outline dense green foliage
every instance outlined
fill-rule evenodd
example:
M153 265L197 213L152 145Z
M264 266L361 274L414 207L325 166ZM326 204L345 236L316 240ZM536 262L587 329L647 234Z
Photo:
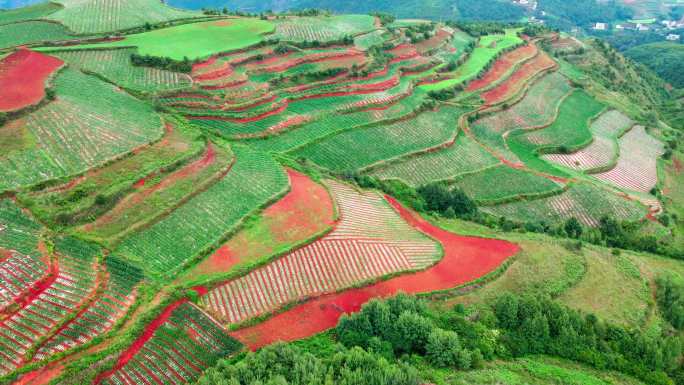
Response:
M594 0L577 0L570 2L562 0L540 0L538 4L538 8L553 16L549 21L549 25L559 28L568 29L574 25L587 26L599 20L604 21L611 21L631 18L633 14L629 8L619 5L617 1L601 2Z
M663 315L675 328L680 330L684 329L684 283L681 278L670 275L663 275L656 278L657 292L657 300L659 308Z
M656 43L637 46L626 51L625 55L630 58L649 67L654 71L662 78L676 87L680 88L684 87L684 45L677 43Z
M450 188L447 184L437 182L421 186L416 190L418 194L426 203L427 209L440 213L448 217L458 216L463 217L474 214L477 210L475 203L459 188Z
M417 370L405 364L395 364L376 354L371 353L357 347L350 349L338 348L336 352L329 355L315 355L292 345L276 344L267 347L256 353L250 353L243 359L234 364L227 360L223 360L216 366L206 371L197 384L202 385L254 385L258 384L269 385L345 385L362 384L373 385L420 385Z
M501 340L507 352L516 357L532 354L543 353L575 360L599 368L606 368L632 374L651 384L670 384L667 373L673 373L680 369L679 356L681 352L681 342L677 337L656 335L628 329L604 323L592 315L584 315L545 298L531 297L522 297L511 294L506 294L497 299L493 307L497 326L504 331Z

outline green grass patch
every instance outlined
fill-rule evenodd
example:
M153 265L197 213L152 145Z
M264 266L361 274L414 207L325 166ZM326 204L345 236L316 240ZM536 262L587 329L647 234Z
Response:
M64 40L73 38L69 30L62 25L55 23L43 21L28 21L12 24L0 25L0 49L22 45L33 44L50 41Z
M549 179L542 177L526 171L512 168L506 165L501 165L492 167L457 178L454 184L462 189L469 196L481 204L490 204L510 200L520 199L524 197L533 197L562 192L562 186Z
M33 20L39 19L49 15L63 8L59 4L51 2L45 2L37 4L9 10L0 10L0 25L5 24L14 23L22 21Z
M274 27L270 22L254 18L235 18L222 20L193 23L175 26L127 36L123 40L99 44L93 44L74 46L73 49L103 48L137 46L138 54L167 57L181 61L184 57L191 59L204 58L220 52L226 52L251 46L262 41L265 34L273 31Z

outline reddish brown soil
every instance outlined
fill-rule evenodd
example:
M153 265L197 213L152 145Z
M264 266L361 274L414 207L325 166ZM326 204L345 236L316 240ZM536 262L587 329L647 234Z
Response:
M472 237L459 236L436 227L402 206L393 198L385 197L406 221L419 230L439 241L444 248L444 257L438 264L424 271L397 277L362 288L350 290L337 294L323 296L293 308L260 324L230 333L252 350L280 340L289 341L304 338L334 327L342 314L358 311L363 304L372 298L390 296L399 292L422 293L453 288L481 277L495 270L508 258L520 250L516 244L500 240Z
M269 239L273 243L288 244L307 239L323 231L334 223L334 212L332 200L326 189L313 181L305 175L291 169L287 169L291 187L290 191L280 200L263 211L261 219L269 234L259 239ZM229 240L195 268L192 274L202 274L222 272L227 272L238 263L242 262L250 257L267 255L273 251L272 247L267 243L249 236L248 231L241 231Z
M49 384L52 380L56 378L60 375L64 368L63 364L51 364L31 372L25 374L12 384L15 385L45 385Z
M684 165L681 160L676 157L673 157L673 166L675 174L678 175L684 170Z
M45 84L50 75L65 63L59 59L26 49L19 49L0 61L0 111L14 111L40 102L45 96Z
M481 79L477 79L469 84L467 90L471 92L487 87L500 79L513 68L516 64L522 60L526 60L536 54L537 48L533 44L529 44L507 53L497 60L489 71Z
M481 94L482 99L484 100L486 105L491 105L499 103L511 97L517 92L536 74L540 72L554 67L556 63L544 53L540 53L538 56L522 65L518 70L502 83L496 87L488 91Z

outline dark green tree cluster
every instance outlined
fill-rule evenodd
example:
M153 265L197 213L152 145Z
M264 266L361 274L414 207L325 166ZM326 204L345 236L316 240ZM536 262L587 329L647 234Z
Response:
M447 25L458 28L464 31L470 35L476 37L492 34L501 34L505 33L505 30L509 25L498 22L484 21L460 21L456 22L452 21L448 21Z
M425 201L427 209L438 213L447 217L461 217L466 218L474 216L478 211L476 203L460 188L453 188L444 183L437 182L421 186L417 190L418 195Z
M429 315L423 302L414 297L401 294L387 300L373 300L363 306L360 312L342 317L334 331L338 341L348 347L360 347L389 359L406 355L416 355L425 357L430 364L437 367L447 367L465 369L482 366L484 355L480 349L464 343L456 331L439 327Z
M666 320L674 327L679 330L684 330L684 281L680 278L668 274L660 276L656 278L656 285L657 289L656 294L657 302L660 310Z
M373 12L371 15L378 18L378 19L383 26L386 26L392 23L396 20L396 18L393 14L382 12Z
M131 54L131 61L133 65L157 68L172 71L186 73L190 73L192 70L192 66L193 62L186 57L181 61L176 60L166 57L162 57L146 55Z
M327 357L320 357L291 345L277 344L266 347L256 353L250 353L236 364L228 360L222 360L215 366L206 371L196 384L201 385L389 385L416 385L420 384L417 370L406 364L389 362L384 358L357 347L349 349L339 346L336 352Z
M347 70L343 68L330 68L324 70L307 72L303 73L296 74L289 77L280 76L270 81L271 84L278 86L285 84L289 85L321 81L321 80L336 76L341 73Z
M592 23L599 22L610 22L618 20L624 20L633 18L633 12L630 8L623 6L616 1L578 0L571 1L561 0L538 0L538 10L543 11L552 16L547 18L547 22L550 26L567 30L575 26L588 26Z
M526 12L524 8L513 4L507 1L493 0L483 1L461 0L455 0L455 6L458 10L460 15L459 19L466 20L478 20L501 21L517 21L524 17Z
M631 330L603 322L593 315L584 315L546 298L511 294L504 294L495 301L493 308L496 319L496 326L502 330L501 342L512 357L519 357L531 354L547 354L565 358L584 363L600 369L610 369L633 375L650 384L671 384L670 375L676 377L680 369L681 341L676 336L658 335L637 330Z

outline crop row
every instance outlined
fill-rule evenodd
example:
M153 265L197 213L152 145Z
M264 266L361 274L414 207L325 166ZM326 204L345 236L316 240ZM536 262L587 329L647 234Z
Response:
M657 157L663 154L664 148L662 143L648 134L643 126L636 126L619 139L619 155L616 166L611 170L594 175L599 179L612 184L618 187L641 192L648 192L657 184Z
M218 242L238 224L240 220L252 211L263 205L287 187L287 178L282 169L270 156L240 147L235 147L236 162L229 173L206 190L197 195L162 219L149 227L123 240L118 249L122 254L140 261L145 270L157 275L167 275L177 271L186 262Z
M471 139L460 133L455 143L448 147L391 163L372 171L371 174L382 179L399 179L415 187L435 181L454 178L461 174L471 172L497 164L498 160L491 155Z
M546 53L540 52L536 57L525 63L508 78L500 84L494 88L481 94L482 99L488 104L491 105L505 101L511 98L521 91L526 84L539 73L554 67L556 64L554 60L549 57Z
M27 118L27 128L37 140L37 146L13 152L0 161L0 190L4 190L37 183L49 179L82 172L124 154L161 136L162 130L160 119L153 111L152 107L114 89L114 87L97 79L74 70L67 70L61 72L56 81L59 99L32 113Z
M130 55L136 51L132 48L130 49L95 50L70 50L53 53L74 67L99 74L115 84L132 90L153 92L187 87L191 85L191 80L188 75L149 67L135 66L131 64Z
M392 273L426 267L440 256L436 244L412 228L376 193L363 193L343 184L331 181L328 183L339 208L340 220L333 231L324 237L240 278L230 281L211 290L202 299L202 304L228 322L237 323L274 310L286 304L308 297L331 292Z
M571 185L568 190L560 194L549 197L532 200L522 200L483 208L484 211L513 220L524 222L544 222L548 224L559 224L573 217L577 219L586 226L597 226L602 216L609 216L621 220L637 220L643 218L647 211L641 204L607 192L599 187L585 183Z
M87 298L93 294L96 289L97 256L101 249L72 238L61 238L56 241L55 248L59 256L57 271L48 286L40 288L30 300L27 305L11 315L0 323L0 355L5 359L0 362L0 374L6 374L21 366L25 359L25 354L31 349L66 316L83 305Z
M217 360L237 351L241 345L233 339L218 325L198 309L195 305L185 302L172 311L169 317L156 329L150 339L136 342L129 350L136 349L131 357L119 361L119 365L99 383L106 385L173 384L194 383L205 369L215 364Z
M305 157L322 166L336 171L345 170L354 170L365 167L377 162L439 145L450 140L456 135L458 117L465 111L459 107L449 106L441 106L438 111L426 111L413 118L386 125L381 125L360 129L349 130L304 147L294 152L293 155Z

